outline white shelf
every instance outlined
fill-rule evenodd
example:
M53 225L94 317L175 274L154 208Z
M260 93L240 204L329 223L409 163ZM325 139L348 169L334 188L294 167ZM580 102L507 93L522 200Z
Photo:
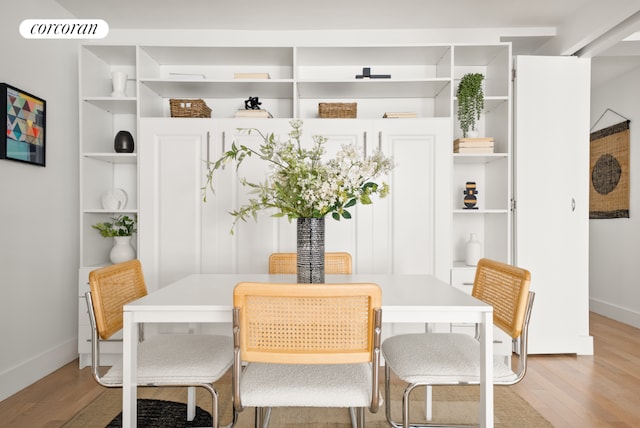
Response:
M139 210L135 209L114 210L98 209L86 209L82 212L88 214L110 214L114 215L123 214L137 214Z
M301 80L297 84L299 98L320 99L332 98L337 99L364 98L434 98L443 93L450 84L450 79L401 80L397 79L354 79L350 80L319 81L315 80Z
M250 96L258 96L262 98L293 99L293 79L240 79L218 80L184 80L150 79L142 79L140 83L162 98L238 98L246 99Z
M137 153L83 153L84 157L98 160L115 164L137 164Z
M510 211L506 209L453 209L453 214L472 215L496 214L506 214Z
M454 164L484 164L493 162L499 160L505 159L509 156L505 153L481 154L475 154L457 153L453 153Z
M85 97L83 100L87 103L91 104L107 112L114 114L129 114L134 115L136 114L137 98L133 97L123 97L119 98L109 97Z

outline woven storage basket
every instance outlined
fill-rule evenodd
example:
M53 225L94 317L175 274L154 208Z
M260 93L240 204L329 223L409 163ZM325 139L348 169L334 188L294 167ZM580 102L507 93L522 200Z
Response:
M318 107L319 117L322 118L357 118L357 103L319 103Z
M170 99L170 103L171 117L207 118L211 117L211 110L202 99Z

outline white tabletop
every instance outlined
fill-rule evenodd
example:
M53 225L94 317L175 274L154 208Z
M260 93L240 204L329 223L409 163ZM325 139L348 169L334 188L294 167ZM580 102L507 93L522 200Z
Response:
M370 282L378 284L382 288L383 304L383 323L411 322L444 322L479 321L478 314L492 311L492 307L429 275L389 275L372 274L368 275L326 275L325 283L361 283ZM181 279L142 298L125 306L124 310L134 312L143 317L142 312L191 312L194 318L198 317L195 312L218 312L219 316L209 322L221 322L221 312L228 312L226 322L231 320L232 295L234 286L239 282L268 282L295 283L296 275L238 274L194 274Z
M238 282L296 283L296 275L236 274L194 274L181 279L142 298L124 306L123 365L123 428L135 426L136 416L136 360L138 336L136 324L144 322L171 322L215 323L232 321L233 289ZM403 323L472 322L480 324L481 346L481 385L480 422L483 427L493 427L493 413L492 316L493 310L491 306L429 275L326 275L325 283L376 283L382 288L382 323Z

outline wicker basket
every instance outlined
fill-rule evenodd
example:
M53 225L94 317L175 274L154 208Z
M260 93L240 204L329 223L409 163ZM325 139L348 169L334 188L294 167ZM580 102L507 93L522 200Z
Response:
M319 118L357 118L357 103L319 103L318 108Z
M207 118L211 118L211 110L202 99L169 99L170 103L171 117Z

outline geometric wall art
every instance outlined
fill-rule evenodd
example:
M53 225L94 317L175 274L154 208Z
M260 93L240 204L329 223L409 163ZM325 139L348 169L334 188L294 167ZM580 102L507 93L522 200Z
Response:
M629 120L622 122L591 133L590 138L590 200L589 219L597 219L629 218L630 176L629 166L630 136Z
M46 114L46 101L40 98L5 83L0 83L0 100L6 104L6 131L0 143L0 158L24 162L45 167L46 141L45 136Z

